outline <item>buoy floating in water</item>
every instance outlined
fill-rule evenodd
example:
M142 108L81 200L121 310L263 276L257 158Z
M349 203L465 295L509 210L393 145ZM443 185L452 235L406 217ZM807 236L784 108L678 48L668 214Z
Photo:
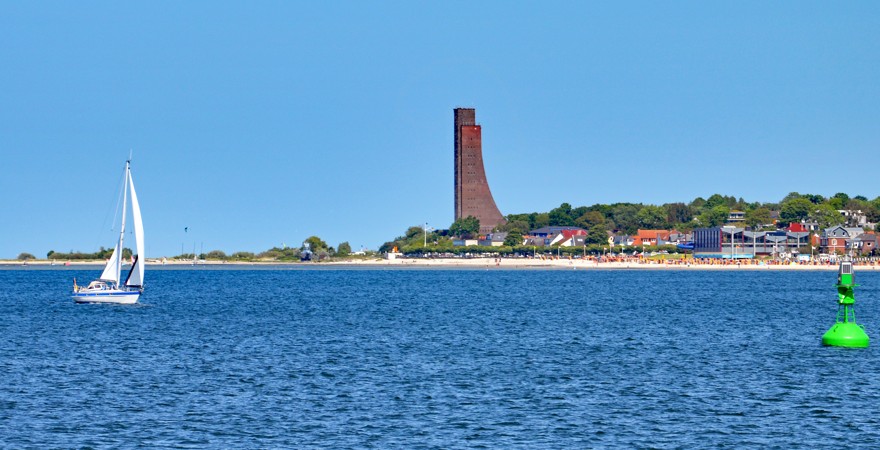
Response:
M822 340L823 345L831 346L857 348L864 348L869 346L869 338L862 327L856 323L854 309L854 287L859 286L854 283L854 274L852 261L848 258L841 262L839 269L837 286L838 294L838 307L835 324L823 335Z

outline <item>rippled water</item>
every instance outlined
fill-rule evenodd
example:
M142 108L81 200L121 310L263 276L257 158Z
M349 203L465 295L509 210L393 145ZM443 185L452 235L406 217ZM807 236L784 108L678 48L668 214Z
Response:
M0 441L4 447L162 446L205 447L543 448L744 446L880 448L880 385L877 347L880 336L880 273L858 273L857 316L875 342L865 350L825 348L818 341L834 320L834 272L558 271L477 270L312 270L299 268L271 270L149 270L148 293L138 306L74 305L68 294L73 276L85 281L99 270L0 270Z

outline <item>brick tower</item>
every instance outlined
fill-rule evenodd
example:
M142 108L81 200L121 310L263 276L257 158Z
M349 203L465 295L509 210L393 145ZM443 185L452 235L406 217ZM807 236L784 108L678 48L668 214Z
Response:
M482 156L481 137L481 127L475 122L475 108L455 108L454 113L454 140L455 220L471 216L478 218L480 222L480 234L488 233L497 225L505 223L505 220L497 207L492 195L486 178Z

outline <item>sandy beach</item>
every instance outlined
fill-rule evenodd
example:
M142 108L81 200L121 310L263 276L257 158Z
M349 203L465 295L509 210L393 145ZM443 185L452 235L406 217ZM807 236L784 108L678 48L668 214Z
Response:
M507 269L596 270L785 270L820 270L837 271L838 264L758 263L749 261L739 262L716 262L712 263L687 261L657 260L599 262L594 259L586 259L478 258L439 258L435 259L409 258L395 259L354 259L319 262L289 262L267 261L241 262L207 261L194 265L198 267L272 266L313 267L409 268L468 269L490 269L494 268ZM24 262L15 260L0 260L0 267L11 268L17 267L54 268L93 266L102 266L104 261L75 261L65 262L40 260ZM147 266L156 267L193 267L192 261L168 260L147 260ZM878 270L878 264L862 263L854 266L856 271L871 271Z

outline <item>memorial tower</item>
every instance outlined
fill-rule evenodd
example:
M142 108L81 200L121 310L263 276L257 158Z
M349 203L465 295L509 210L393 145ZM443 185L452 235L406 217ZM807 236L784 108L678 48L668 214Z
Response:
M478 218L480 222L480 234L488 233L497 225L505 223L505 220L497 207L492 195L486 178L482 156L481 137L481 126L476 124L474 108L455 108L454 113L454 162L455 220L471 216Z

